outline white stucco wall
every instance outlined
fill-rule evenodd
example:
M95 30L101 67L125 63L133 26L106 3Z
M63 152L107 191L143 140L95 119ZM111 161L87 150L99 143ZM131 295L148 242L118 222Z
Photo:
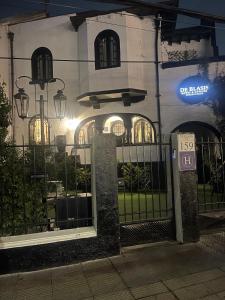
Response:
M190 76L197 75L199 70L198 65L190 66L171 68L166 69L160 71L160 84L161 102L162 124L162 129L163 133L168 133L172 131L177 127L182 124L186 122L195 121L199 121L210 125L216 128L215 122L216 120L212 110L208 105L202 104L187 104L180 100L176 93L176 91L181 81ZM225 65L224 61L217 63L210 63L208 69L209 80L212 80L219 74L224 71Z
M123 102L101 104L101 109L95 110L92 107L83 109L85 110L80 116L81 118L110 113L134 113L143 114L153 121L157 121L156 113L155 90L155 65L152 63L145 63L154 60L154 29L151 17L141 19L136 16L130 15L126 13L118 13L88 19L80 26L78 31L79 41L79 49L81 49L79 59L85 59L84 53L88 55L88 60L94 61L95 57L94 52L94 43L97 36L101 31L109 29L114 30L119 36L120 40L121 66L117 68L104 69L100 70L95 70L95 64L92 62L79 64L83 67L80 70L80 94L97 91L132 88L146 90L147 94L145 100L139 103L133 104L129 107L124 107Z
M95 58L94 43L97 36L101 31L109 29L116 31L119 37L120 41L120 49L121 61L127 61L127 48L126 39L127 41L126 32L126 21L124 16L120 14L108 14L110 15L100 16L95 18L91 18L87 20L87 24L88 54L88 59L94 62ZM127 64L122 62L120 67L107 69L97 70L95 68L95 63L89 63L88 69L89 73L89 92L107 90L127 88L128 87L128 71Z
M69 16L61 16L48 19L19 24L10 27L10 30L15 34L14 39L15 57L31 58L33 51L40 47L47 47L52 53L53 59L76 60L78 56L77 39L77 34L74 30L70 21ZM53 61L53 75L62 79L66 85L65 92L64 92L67 97L67 117L70 118L74 116L75 112L74 102L78 93L79 79L79 66L77 62L57 61ZM56 94L57 90L62 88L62 84L58 81L54 83L49 84L48 94L48 110L46 102L45 113L50 118L55 116L55 112L52 97ZM24 75L31 76L31 61L15 60L15 78ZM30 97L30 102L29 115L32 116L39 112L37 103L35 110L34 100L35 96L34 91L34 86L29 84L29 79L25 82L21 81L21 85L24 85L26 91ZM52 139L55 131L58 134L65 134L66 130L63 121L50 120L51 125ZM17 141L21 141L21 128L24 128L25 142L27 142L27 134L28 120L22 121L18 119L16 129L16 137ZM41 93L47 99L46 91L41 91L37 85L37 99L39 99Z

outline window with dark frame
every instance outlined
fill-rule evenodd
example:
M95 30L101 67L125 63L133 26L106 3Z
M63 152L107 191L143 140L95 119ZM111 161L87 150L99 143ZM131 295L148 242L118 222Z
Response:
M96 70L101 69L120 67L121 62L120 61L120 40L118 35L115 31L111 30L107 30L100 32L96 38L95 43L95 66Z
M53 80L53 60L51 51L47 48L43 47L40 47L33 52L31 60L32 68L32 82L35 83L44 83L49 82L52 78Z

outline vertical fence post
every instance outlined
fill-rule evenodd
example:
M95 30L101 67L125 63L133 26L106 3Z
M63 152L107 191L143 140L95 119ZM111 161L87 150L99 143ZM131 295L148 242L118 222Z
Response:
M195 135L192 133L173 133L172 136L172 150L174 193L175 214L176 228L176 237L177 241L182 243L187 242L199 241L198 207L197 198L197 179L196 164L195 141Z
M118 254L120 249L120 233L119 226L118 203L117 161L116 156L116 137L111 134L98 134L93 138L92 149L92 184L93 206L94 225L97 231L97 235L102 247L102 251L106 251L111 254Z

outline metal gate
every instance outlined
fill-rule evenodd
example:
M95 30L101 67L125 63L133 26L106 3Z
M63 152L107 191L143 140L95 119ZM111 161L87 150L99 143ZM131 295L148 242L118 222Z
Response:
M207 140L201 139L201 141L197 142L197 163L198 181L198 185L197 189L198 193L199 215L200 219L200 228L204 230L205 229L217 228L225 225L225 187L224 183L225 177L225 143L222 139L220 140L216 139L212 140L208 139Z
M121 232L121 245L132 245L140 243L160 241L174 238L174 231L171 176L170 159L170 143L159 144L153 143L147 143L143 144L125 144L117 147L118 175L118 195L119 213Z

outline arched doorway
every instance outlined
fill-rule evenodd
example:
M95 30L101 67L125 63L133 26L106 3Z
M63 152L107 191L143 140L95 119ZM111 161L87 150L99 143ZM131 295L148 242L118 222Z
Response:
M211 213L212 211L225 210L225 184L224 186L225 178L225 146L221 140L221 136L217 129L210 125L206 123L198 122L188 122L180 125L173 130L173 132L191 132L195 133L196 139L197 168L198 180L198 196L199 212L202 213ZM213 219L213 214L209 217ZM205 214L201 214L201 218Z
M203 140L205 141L209 140L212 141L219 140L221 136L218 130L212 126L206 123L197 121L189 121L191 122L186 122L181 124L175 128L172 132L191 132L195 133L197 143Z

